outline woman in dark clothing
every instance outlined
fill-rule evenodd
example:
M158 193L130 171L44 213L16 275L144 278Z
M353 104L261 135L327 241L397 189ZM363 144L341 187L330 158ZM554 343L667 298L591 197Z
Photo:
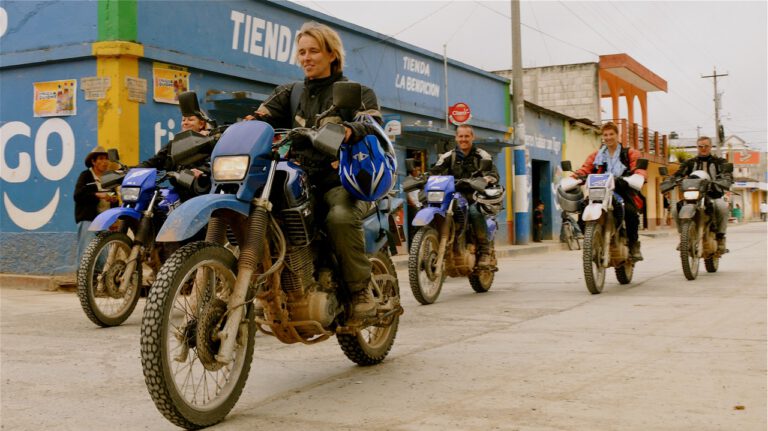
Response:
M297 61L305 74L304 82L290 83L277 87L272 94L254 113L245 118L262 120L277 128L320 127L329 122L344 125L346 130L345 143L354 143L375 132L373 126L353 120L359 114L368 114L381 124L381 116L376 96L372 89L362 86L362 108L356 112L336 111L316 122L318 115L329 108L333 101L333 83L348 80L343 74L344 58L344 49L339 35L330 27L313 22L304 24L297 35ZM325 207L325 223L334 251L340 262L345 283L352 295L353 319L376 315L376 304L371 291L371 265L365 253L362 225L362 218L368 207L367 202L355 200L341 185L338 172L338 159L315 150L309 141L295 141L290 148L290 157L303 166L316 190L317 202Z
M100 178L109 167L107 153L103 147L97 146L85 158L85 164L88 169L82 171L78 178L73 196L75 203L75 221L78 226L77 264L79 264L82 255L90 242L95 237L95 233L88 231L90 224L99 213L117 204L117 197L109 194L101 188Z

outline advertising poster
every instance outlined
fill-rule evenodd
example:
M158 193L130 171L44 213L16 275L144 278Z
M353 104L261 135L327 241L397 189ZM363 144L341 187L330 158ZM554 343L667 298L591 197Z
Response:
M43 82L37 82L33 83L34 89L34 96L33 105L34 117L70 116L76 114L76 103L77 79L64 80Z
M153 63L153 85L154 101L162 103L178 104L178 94L189 90L189 73L185 67L178 66L161 63Z

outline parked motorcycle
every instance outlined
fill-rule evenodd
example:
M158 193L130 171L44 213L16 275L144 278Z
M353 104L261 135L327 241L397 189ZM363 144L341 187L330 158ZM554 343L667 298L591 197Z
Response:
M205 169L201 164L206 162L216 141L216 134L205 136L192 131L186 131L176 135L171 146L171 156L178 171L159 171L153 168L135 168L128 170L123 165L119 171L110 171L101 176L102 187L113 192L120 184L122 205L102 212L91 223L89 230L99 232L84 252L77 272L78 294L82 308L88 318L97 325L107 327L120 325L131 315L138 301L142 284L142 267L145 263L156 275L162 263L175 249L171 244L156 244L154 235L160 228L168 215L181 203L179 192L190 195L207 193L211 187L207 175L196 178L189 168L195 167ZM119 156L116 149L109 149L109 159L119 164ZM168 179L174 186L160 186ZM120 226L115 230L111 230L118 220Z
M616 182L627 180L616 177L609 173L589 174L586 178L564 178L558 188L558 200L563 209L584 198L580 185L585 184L588 191L587 204L582 213L582 219L585 223L583 247L583 268L586 286L589 292L593 294L601 293L604 285L606 268L614 268L617 279L620 284L629 284L632 279L635 262L631 257L627 239L622 197L615 192ZM636 169L647 169L648 160L639 159L636 164ZM562 161L562 171L571 171L571 161Z
M707 195L711 187L717 187L717 184L706 171L699 170L693 172L686 178L666 178L660 185L661 192L666 193L678 186L684 199L678 211L680 234L679 250L684 276L689 280L695 280L698 275L700 259L704 259L706 271L711 273L717 271L722 253L718 252L718 246L716 237L717 229L715 222L714 205ZM725 163L723 172L730 173L733 169L733 164ZM659 167L659 174L666 177L668 173L666 167Z
M198 428L221 422L239 399L250 370L256 330L275 337L283 343L315 344L335 335L346 357L360 365L377 364L385 358L392 347L402 311L396 274L388 249L386 232L391 215L403 202L388 195L373 204L363 220L366 250L372 265L373 294L378 306L376 315L361 321L350 319L349 294L343 285L340 269L323 231L314 225L315 207L307 175L301 166L281 157L278 149L291 143L290 133L273 145L274 129L263 121L250 121L234 124L223 134L212 155L213 192L187 201L171 213L158 236L158 241L180 241L191 237L207 224L206 241L189 243L174 253L163 266L149 294L141 327L141 355L146 384L157 409L170 421L184 428ZM346 82L334 84L334 108L358 110L360 103L360 84ZM327 123L312 140L314 148L338 148L344 137L344 126ZM240 247L239 258L222 246L226 227L232 230Z
M451 175L431 176L426 179L417 180L409 178L403 184L403 189L406 193L423 186L426 203L417 213L411 223L419 228L411 243L408 266L410 287L418 302L424 305L433 304L439 296L446 276L455 277L468 277L472 289L479 293L487 292L491 287L497 270L494 244L494 240L497 229L496 215L502 208L504 188L497 185L490 187L480 173L490 169L491 160L482 160L477 177L457 180ZM479 258L469 217L469 202L461 191L469 193L478 204L481 210L486 216L488 239L492 263L491 267L479 267L475 264Z

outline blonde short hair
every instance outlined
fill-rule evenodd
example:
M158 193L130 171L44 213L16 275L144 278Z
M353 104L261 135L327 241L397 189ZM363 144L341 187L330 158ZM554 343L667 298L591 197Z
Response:
M336 59L331 65L331 73L336 74L343 71L345 53L341 39L337 32L328 26L312 21L303 24L296 36L296 43L304 36L309 36L315 39L318 43L321 49L330 54L335 55ZM297 53L297 63L298 61L298 51Z

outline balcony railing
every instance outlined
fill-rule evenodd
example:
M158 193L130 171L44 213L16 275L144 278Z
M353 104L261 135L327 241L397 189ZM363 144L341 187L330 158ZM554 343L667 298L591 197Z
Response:
M627 119L614 119L606 121L612 121L618 126L620 140L623 145L633 148L641 152L644 157L651 161L663 164L667 164L669 159L669 148L667 135L660 135L659 132L650 130L646 127L642 127L636 123L628 123Z

